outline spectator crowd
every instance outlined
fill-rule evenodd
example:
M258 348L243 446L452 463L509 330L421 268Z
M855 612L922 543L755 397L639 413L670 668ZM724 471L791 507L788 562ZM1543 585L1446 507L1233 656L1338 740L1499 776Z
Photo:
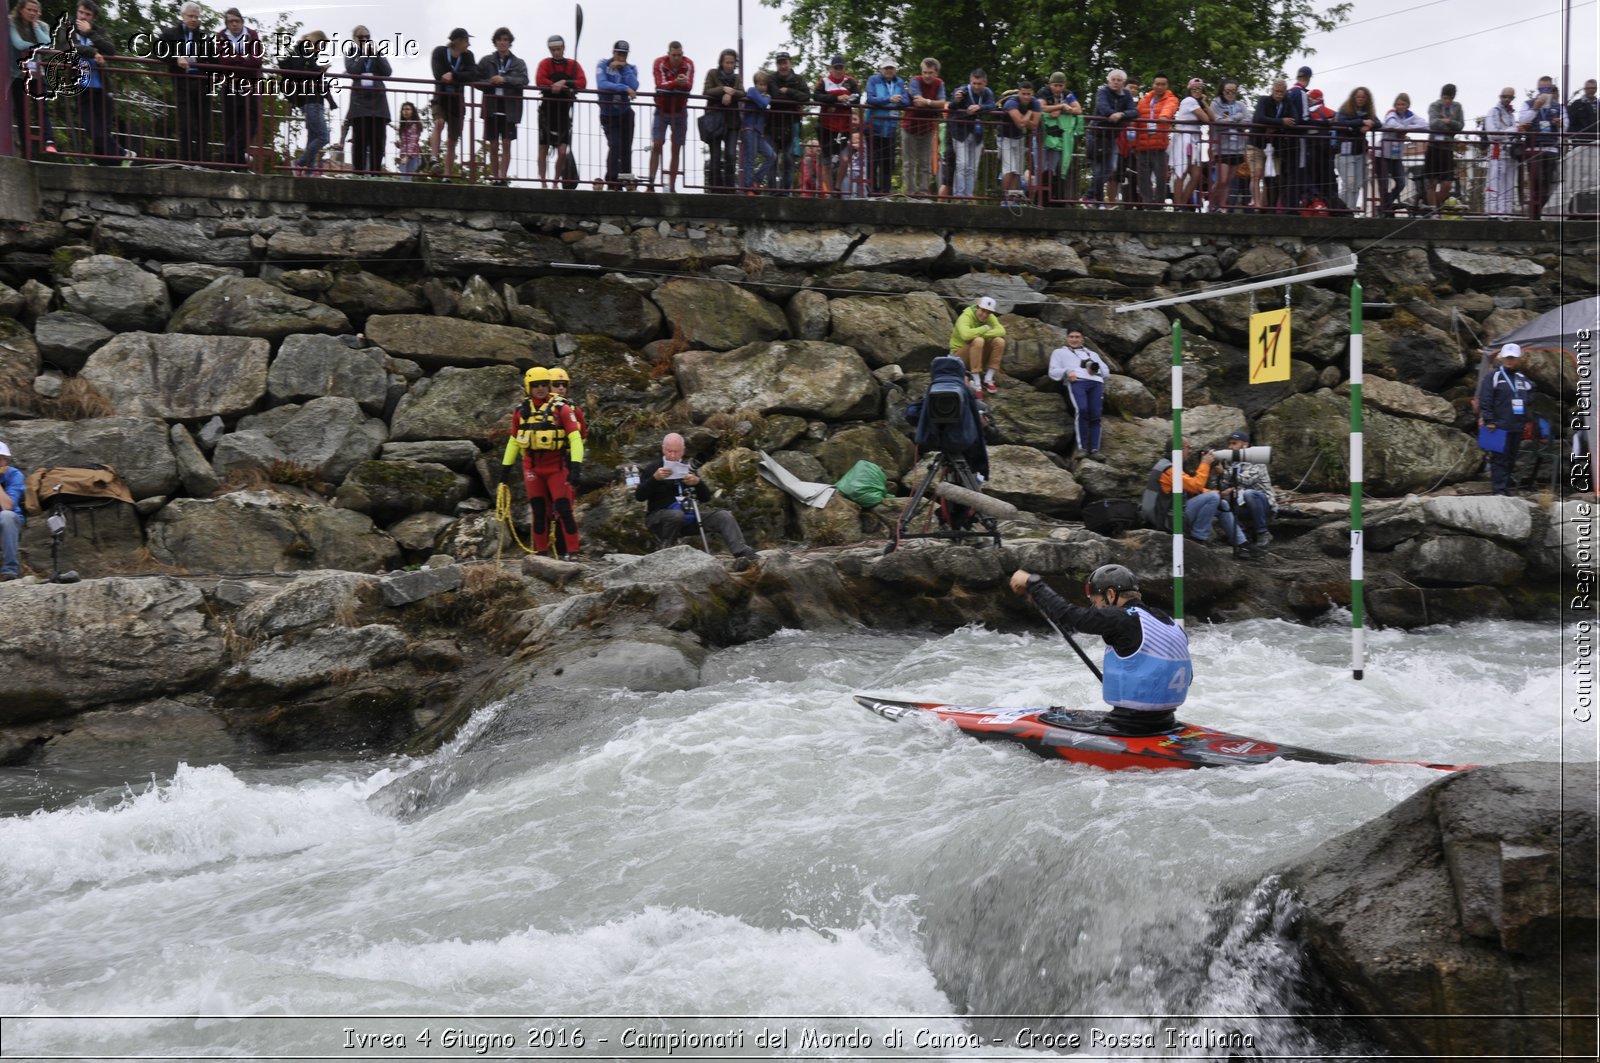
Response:
M431 51L432 92L395 77L389 50L362 25L341 40L313 30L269 58L266 40L232 7L219 27L203 26L199 4L183 4L178 22L136 42L115 42L97 28L96 0L78 0L74 20L54 33L39 0L16 0L9 17L10 85L19 142L36 157L62 154L57 129L63 116L75 119L74 154L108 165L147 157L229 167L283 168L304 177L335 169L366 175L387 174L392 147L395 175L460 179L462 157L473 160L473 180L510 183L527 96L533 98L532 171L515 177L573 189L581 182L574 133L597 125L605 147L589 178L608 189L701 187L723 193L963 199L988 196L1104 208L1339 213L1541 216L1568 164L1593 199L1598 109L1593 78L1568 102L1549 76L1525 92L1508 86L1487 106L1480 130L1467 130L1466 110L1449 83L1425 106L1399 91L1386 109L1366 85L1326 93L1305 65L1252 100L1236 79L1177 78L1156 71L1144 82L1117 68L1099 85L1072 87L1061 72L1000 87L981 68L948 77L936 57L904 69L890 56L865 66L837 53L815 77L801 74L787 51L746 77L735 49L725 49L703 72L675 40L651 63L635 61L629 41L617 40L588 67L554 34L536 63L516 55L512 30L496 28L481 58L461 26ZM161 77L169 86L143 129L119 119L115 80L131 72ZM262 101L273 96L297 115L304 142L280 161L265 145ZM338 149L333 151L329 115L344 103ZM641 165L636 129L648 128L647 163ZM1462 165L1470 163L1472 195L1466 198ZM703 168L685 164L703 152Z

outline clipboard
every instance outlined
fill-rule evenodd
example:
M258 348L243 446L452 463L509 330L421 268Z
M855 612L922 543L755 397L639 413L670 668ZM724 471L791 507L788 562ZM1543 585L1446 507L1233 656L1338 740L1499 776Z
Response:
M1507 431L1503 429L1492 429L1485 427L1480 427L1478 431L1478 446L1483 450L1495 453L1504 453L1507 445Z

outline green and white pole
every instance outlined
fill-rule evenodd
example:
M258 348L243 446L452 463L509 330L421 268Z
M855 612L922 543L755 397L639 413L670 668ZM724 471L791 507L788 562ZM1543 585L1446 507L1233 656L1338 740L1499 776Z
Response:
M1171 399L1172 440L1171 444L1172 528L1173 618L1181 628L1184 621L1184 531L1183 520L1184 510L1182 430L1183 397L1182 380L1182 321L1174 319L1172 329Z
M1350 449L1351 561L1352 669L1354 680L1362 680L1364 671L1364 613L1363 470L1362 385L1363 379L1363 288L1356 278L1352 283L1350 302Z

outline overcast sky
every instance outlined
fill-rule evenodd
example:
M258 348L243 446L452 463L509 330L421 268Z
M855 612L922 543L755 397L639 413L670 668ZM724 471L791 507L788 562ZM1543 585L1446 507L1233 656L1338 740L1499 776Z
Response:
M1358 0L1344 28L1309 39L1315 55L1291 57L1286 65L1290 73L1304 61L1318 72L1313 82L1335 107L1356 84L1367 85L1385 109L1398 91L1408 91L1416 108L1424 109L1445 82L1454 82L1469 119L1484 113L1507 83L1521 95L1544 73L1561 79L1563 7L1554 0ZM565 35L572 55L575 4L537 4L535 17L525 9L487 0L457 0L447 3L400 0L383 4L325 3L290 7L290 17L345 39L355 23L366 23L378 37L409 36L417 41L418 57L397 64L396 74L428 78L428 54L458 24L471 31L476 56L492 50L488 35L506 19L518 40L513 50L533 65L547 54L543 41L553 32ZM585 22L578 55L592 79L593 66L617 38L630 40L633 59L648 80L648 66L671 39L680 39L700 72L714 64L718 51L737 44L738 0L673 0L659 4L594 0L584 6ZM1600 7L1595 0L1573 0L1571 44L1572 86L1563 86L1565 98L1600 71ZM745 53L752 68L788 40L781 13L752 0L743 0ZM244 12L270 24L278 10L242 5ZM864 62L856 72L862 79L869 73Z

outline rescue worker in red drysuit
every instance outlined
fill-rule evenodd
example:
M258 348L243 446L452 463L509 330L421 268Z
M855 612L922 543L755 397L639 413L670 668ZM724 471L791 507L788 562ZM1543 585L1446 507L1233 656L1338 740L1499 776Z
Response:
M551 390L554 397L553 401L564 401L577 419L583 443L587 446L587 424L585 412L571 399L571 380L567 371L559 367L554 367L549 370L551 378ZM562 555L578 552L576 546L572 546L570 550L561 525L558 521L554 527L554 535L557 552ZM578 484L575 478L571 483L576 491Z
M551 370L535 366L524 375L527 400L516 408L502 463L502 488L508 492L513 465L521 458L525 488L530 506L530 531L535 551L542 554L550 551L549 524L552 514L561 527L569 551L561 555L562 560L579 561L580 540L573 507L574 487L580 478L584 453L582 428L570 405L551 394Z

